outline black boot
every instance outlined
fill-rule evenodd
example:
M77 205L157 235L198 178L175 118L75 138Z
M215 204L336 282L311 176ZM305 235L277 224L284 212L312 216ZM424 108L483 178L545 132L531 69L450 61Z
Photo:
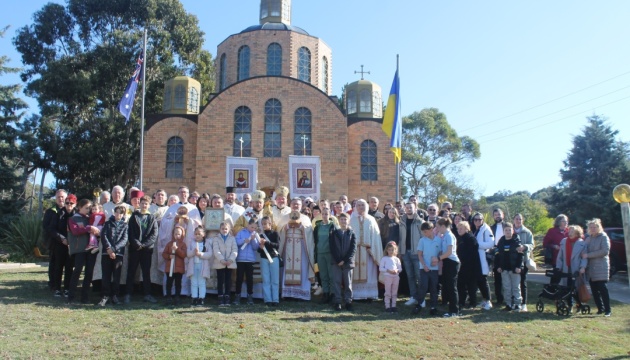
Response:
M331 298L331 294L329 293L324 293L323 295L322 293L321 304L328 304L330 302Z

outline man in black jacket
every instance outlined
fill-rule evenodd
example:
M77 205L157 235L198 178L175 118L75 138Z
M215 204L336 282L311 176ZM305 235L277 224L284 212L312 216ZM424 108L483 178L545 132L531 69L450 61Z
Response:
M50 255L48 271L48 285L51 290L56 290L53 288L55 273L54 261L55 263L54 244L54 232L57 219L65 204L65 200L67 196L67 192L61 188L55 192L55 205L45 211L42 223L44 237L43 239L43 243L46 249L48 249Z
M127 293L124 299L125 305L130 302L134 284L135 276L138 265L141 267L144 299L145 302L156 303L157 301L151 294L151 285L150 272L153 250L157 240L158 232L157 222L154 216L150 214L148 210L152 199L141 191L135 189L131 194L131 198L140 198L140 208L134 212L129 220L128 229L129 257L126 285Z

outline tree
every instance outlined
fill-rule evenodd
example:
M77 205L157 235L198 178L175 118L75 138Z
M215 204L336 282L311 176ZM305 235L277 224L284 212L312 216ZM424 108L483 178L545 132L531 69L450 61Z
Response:
M468 179L461 178L459 171L480 157L479 144L472 138L465 136L459 137L457 133L449 124L445 115L435 108L427 108L403 118L402 131L402 153L401 174L404 184L409 192L418 196L419 202L426 204L437 201L437 195L442 194L453 200L459 197L469 197L462 200L471 200L474 193Z
M4 219L6 214L15 214L15 209L22 205L24 196L24 188L21 181L23 172L24 160L21 156L21 148L18 138L20 133L19 126L21 120L27 107L26 103L15 95L22 89L18 84L11 85L0 85L0 216ZM18 73L19 69L6 66L10 58L4 56L0 56L0 75L11 73ZM3 38L7 28L0 30L0 38Z
M204 35L195 16L187 13L178 0L111 0L68 0L66 6L50 3L34 14L33 24L19 29L13 41L22 58L25 68L21 75L27 84L26 93L38 100L42 117L37 125L42 141L40 147L52 165L51 170L57 180L57 187L65 187L81 195L89 195L96 186L109 188L114 184L129 185L135 183L138 177L140 113L139 98L128 125L116 108L141 49L143 29L147 28L148 38L146 64L147 87L145 113L161 113L162 92L165 81L177 75L194 76L202 85L201 99L208 99L213 87L213 65L210 53L202 49Z
M545 202L535 199L526 191L519 191L514 193L504 190L487 197L482 197L483 201L478 202L484 206L479 206L477 210L485 213L492 214L493 210L497 208L503 210L506 220L511 222L514 216L519 213L523 215L525 225L535 234L545 233L552 225L553 221L549 216Z
M607 125L607 119L594 114L587 118L588 124L584 128L581 134L573 137L573 146L563 163L563 167L560 171L562 181L551 191L547 200L552 214L564 213L569 216L570 223L584 225L586 220L596 217L600 218L605 226L621 226L620 206L613 200L612 191L615 186L623 182L627 182L630 177L630 169L628 165L629 153L628 143L616 139L618 132Z

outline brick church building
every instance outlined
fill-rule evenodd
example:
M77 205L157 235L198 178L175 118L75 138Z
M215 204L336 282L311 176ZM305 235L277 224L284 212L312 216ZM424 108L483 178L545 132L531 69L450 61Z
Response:
M291 0L260 0L260 22L226 38L216 49L216 90L207 104L199 104L200 86L196 80L182 76L165 82L163 112L147 116L144 145L144 190L150 193L159 188L175 194L179 185L188 185L191 190L223 194L226 185L226 156L258 158L258 188L270 192L276 185L287 185L289 155L310 155L319 157L321 165L321 198L335 199L346 193L350 199L377 196L382 201L393 201L395 189L395 166L387 137L381 129L383 104L381 87L365 79L346 85L345 102L342 107L337 97L332 95L332 50L324 41L291 24Z

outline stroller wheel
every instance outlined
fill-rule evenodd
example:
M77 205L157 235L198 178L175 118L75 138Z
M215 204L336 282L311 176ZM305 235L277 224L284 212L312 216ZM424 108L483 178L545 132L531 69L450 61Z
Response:
M570 308L568 308L564 302L562 302L558 305L557 314L563 316L568 316L570 313Z
M541 313L544 311L544 304L540 298L536 304L536 310Z

